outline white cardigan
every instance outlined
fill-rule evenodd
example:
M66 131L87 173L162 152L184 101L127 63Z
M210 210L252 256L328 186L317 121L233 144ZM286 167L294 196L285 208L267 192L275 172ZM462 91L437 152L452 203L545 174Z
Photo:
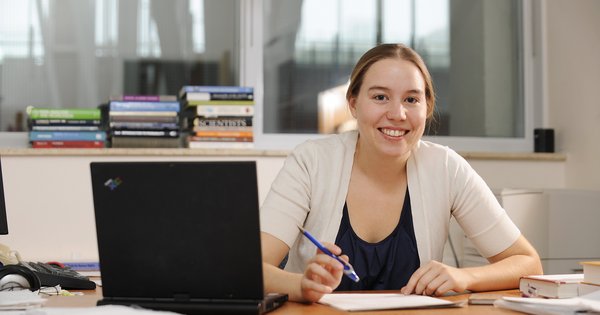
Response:
M447 147L424 141L420 141L407 162L407 173L415 235L421 265L433 260L441 261L452 215L483 256L488 257L498 254L512 245L521 234L483 180L460 155ZM286 271L303 272L308 260L315 255L316 247L299 233L297 226L303 226L319 240L333 243L338 233L347 193L358 135L356 130L322 139L308 141L298 146L287 158L282 169L277 176L261 208L261 230L272 235L286 243L290 248Z

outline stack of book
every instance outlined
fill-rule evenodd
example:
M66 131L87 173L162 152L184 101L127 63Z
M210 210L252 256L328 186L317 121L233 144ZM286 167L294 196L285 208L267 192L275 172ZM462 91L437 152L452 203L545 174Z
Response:
M585 262L581 262L583 269L584 279L580 285L579 290L580 295L585 295L593 292L600 291L600 261L587 261Z
M520 279L519 289L522 295L526 297L555 298L569 298L579 296L579 288L580 282L584 279L583 274L555 274L553 275L535 275L525 276Z
M579 263L583 266L583 274L546 275L542 275L522 277L520 281L520 287L521 293L526 297L510 297L506 296L494 302L494 306L518 311L529 314L600 314L600 261L588 261Z
M556 298L560 299L586 295L600 290L600 261L587 261L579 263L583 266L583 274L566 274L544 275L535 275L525 276L521 278L519 288L523 296L529 297L552 298Z
M125 95L123 96L111 97L108 107L109 127L113 148L148 148L152 147L167 148L175 148L180 147L180 126L179 122L180 104L175 95Z
M254 148L253 134L254 96L252 87L230 86L183 86L179 95L186 107L186 128L189 133L187 139L189 148Z
M101 148L105 147L106 137L106 133L101 127L101 113L99 109L93 108L39 108L30 106L27 108L29 132L29 138L32 148Z

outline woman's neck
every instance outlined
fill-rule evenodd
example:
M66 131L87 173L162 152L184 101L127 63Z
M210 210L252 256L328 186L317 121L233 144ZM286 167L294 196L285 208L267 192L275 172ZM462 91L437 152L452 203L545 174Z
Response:
M354 157L354 161L355 167L358 167L362 173L370 177L376 177L383 181L392 180L397 180L399 176L406 177L406 166L408 159L410 156L410 151L401 156L392 156L380 154L376 150L372 150L364 147L359 138L357 142L356 151Z

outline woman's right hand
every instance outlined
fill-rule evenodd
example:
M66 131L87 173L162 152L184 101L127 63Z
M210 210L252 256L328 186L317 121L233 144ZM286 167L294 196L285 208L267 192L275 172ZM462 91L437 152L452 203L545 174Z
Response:
M317 250L316 254L308 263L301 280L301 292L304 299L310 302L316 302L325 294L331 293L340 284L343 273L343 265L335 259L325 254L321 251ZM334 244L325 242L322 244L335 255L341 255L341 249ZM348 258L345 254L339 257L344 261L348 261Z

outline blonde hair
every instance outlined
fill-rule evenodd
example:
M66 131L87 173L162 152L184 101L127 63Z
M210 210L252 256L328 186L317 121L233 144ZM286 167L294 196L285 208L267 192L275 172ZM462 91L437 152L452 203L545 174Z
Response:
M425 92L427 107L427 118L431 118L433 114L435 106L435 93L431 76L423 60L419 54L409 47L402 44L380 44L366 52L359 60L352 71L350 83L346 95L346 100L357 97L361 87L365 74L372 65L378 61L385 59L399 58L413 63L418 68L422 75L425 82Z

